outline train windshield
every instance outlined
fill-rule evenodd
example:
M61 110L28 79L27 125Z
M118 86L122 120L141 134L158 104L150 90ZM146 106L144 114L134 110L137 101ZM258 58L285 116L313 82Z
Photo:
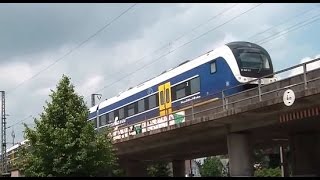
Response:
M259 45L247 42L243 42L239 41L240 42L232 42L227 44L227 46L231 49L239 67L240 73L242 76L249 77L253 77L258 78L263 76L270 75L270 77L273 77L272 72L273 74L273 67L272 62L270 56L266 50L260 46Z
M240 73L242 76L251 77L256 77L256 78L264 76L273 73L273 69L271 59L268 53L264 50L260 48L250 47L240 47L232 49L239 66Z
M265 55L261 53L257 52L240 52L239 54L239 58L241 66L241 68L259 69L270 69L269 58Z

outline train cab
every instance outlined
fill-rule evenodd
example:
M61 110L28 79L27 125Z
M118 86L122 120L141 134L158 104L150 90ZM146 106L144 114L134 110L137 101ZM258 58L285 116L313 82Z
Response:
M274 73L272 61L268 52L262 47L256 44L248 42L232 42L227 44L226 44L231 50L237 62L240 73L240 74L241 75L236 77L239 82L244 83L251 81L257 78L266 77L262 79L261 84L266 84L274 82L277 80L273 74ZM253 82L252 84L257 84L257 82Z

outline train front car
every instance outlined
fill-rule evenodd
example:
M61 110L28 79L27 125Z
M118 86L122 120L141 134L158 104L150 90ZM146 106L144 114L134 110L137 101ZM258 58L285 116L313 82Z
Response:
M242 83L246 83L262 77L268 76L262 79L261 84L266 84L271 83L277 81L273 74L273 65L269 53L265 49L258 45L253 43L247 42L233 42L226 44L229 47L233 54L237 63L239 70L239 74L235 76L238 82ZM244 86L245 89L256 87L258 82L255 81L245 85Z

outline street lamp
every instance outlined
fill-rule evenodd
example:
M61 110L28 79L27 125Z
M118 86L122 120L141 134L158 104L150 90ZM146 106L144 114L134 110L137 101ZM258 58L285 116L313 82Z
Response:
M98 100L100 100L102 96L102 94L91 94L91 105L92 107L95 106L95 96L97 96ZM99 106L98 104L96 111L96 126L98 133L99 131Z
M95 106L95 96L97 96L98 100L100 100L102 96L102 94L91 94L91 105L92 107Z

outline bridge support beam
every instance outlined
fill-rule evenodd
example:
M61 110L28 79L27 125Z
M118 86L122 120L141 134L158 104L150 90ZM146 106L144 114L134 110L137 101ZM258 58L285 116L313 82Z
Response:
M245 133L232 133L227 136L227 142L229 159L230 175L231 176L253 176L253 170L252 155L251 151L252 149L250 144L249 135Z
M120 162L120 166L125 170L126 176L131 177L146 177L148 176L147 171L147 164L142 161L134 160L121 160Z
M172 162L173 176L176 177L185 177L185 160L173 160Z
M320 158L319 151L320 153L320 134L318 133L309 133L307 134L296 134L291 136L289 140L290 144L290 150L292 153L292 162L293 162L292 166L293 176L320 176L320 166L318 165Z

